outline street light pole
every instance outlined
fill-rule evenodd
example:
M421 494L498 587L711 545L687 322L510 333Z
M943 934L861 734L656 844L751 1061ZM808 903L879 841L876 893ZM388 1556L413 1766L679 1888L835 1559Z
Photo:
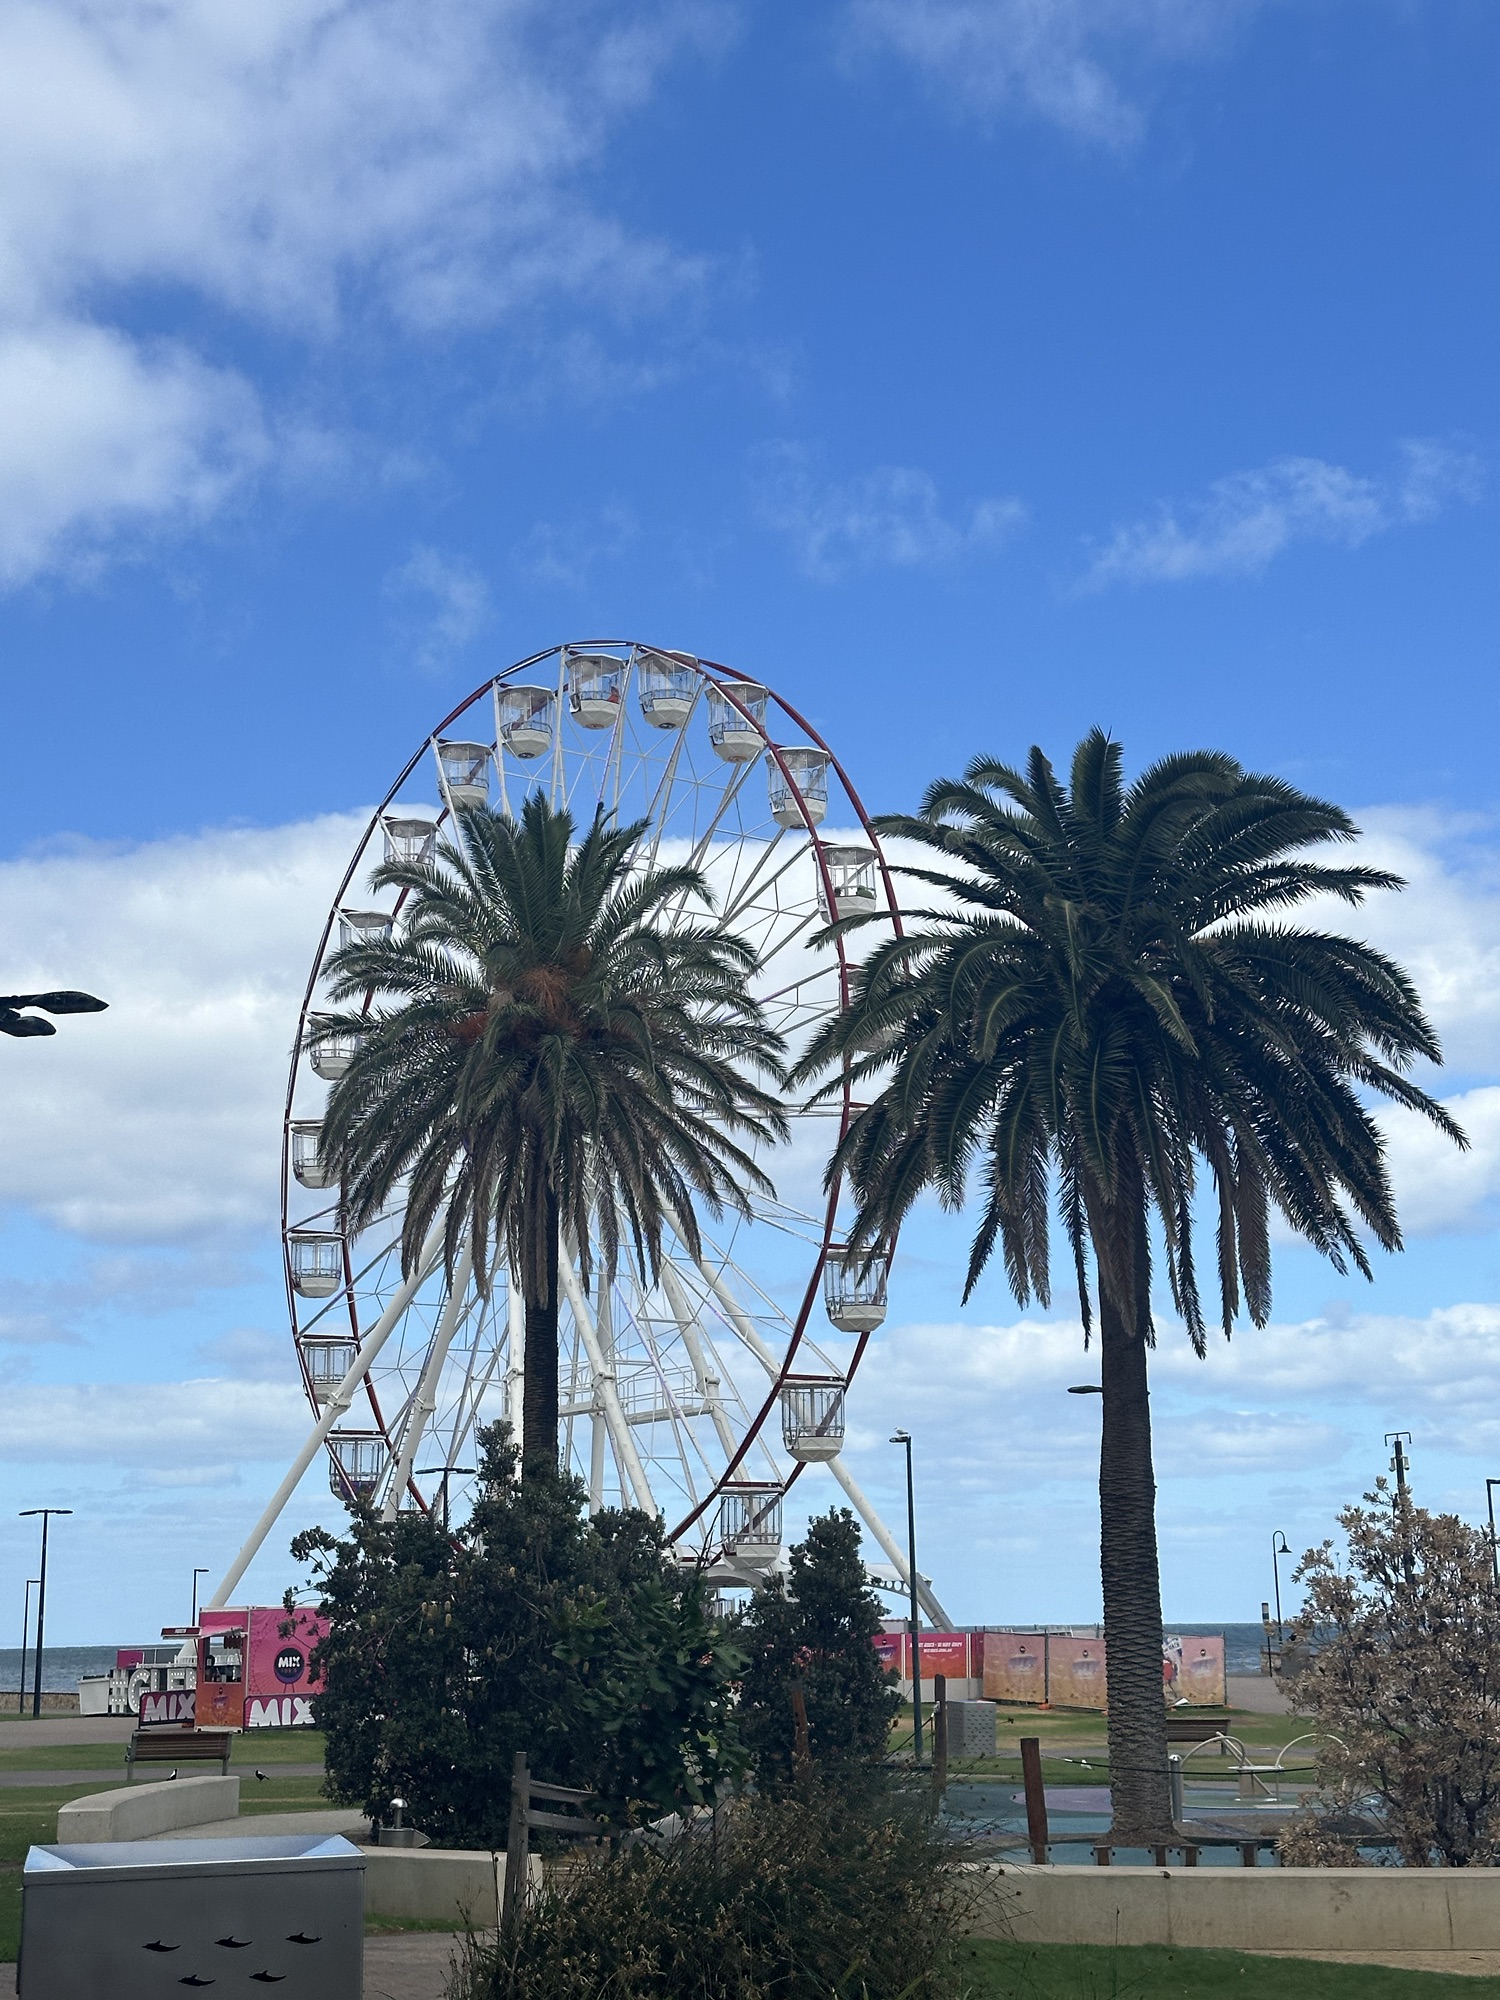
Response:
M25 1586L23 1612L23 1638L18 1689L18 1715L24 1715L27 1659L29 1647L29 1619L30 1593L38 1579L28 1579Z
M1496 1479L1489 1479L1485 1481L1489 1522L1489 1533L1492 1556L1492 1567L1496 1586L1500 1588L1500 1550L1497 1550L1494 1490L1500 1481Z
M914 1766L920 1767L922 1754L921 1675L913 1478L912 1455L912 1439L906 1429L898 1429L889 1442L904 1445L905 1454L908 1524L909 1607L912 1654L913 1748Z
M40 1718L41 1709L45 1600L48 1552L48 1530L51 1515L72 1515L73 1509L51 1508L21 1510L19 1518L25 1518L40 1515L43 1521L39 1570L36 1650L33 1689L33 1719Z
M1398 1513L1404 1575L1408 1587L1413 1586L1414 1574L1407 1474L1408 1463L1402 1448L1402 1441L1411 1442L1411 1433L1398 1431L1384 1435L1384 1442L1394 1446L1393 1466L1396 1482L1396 1508Z
M1273 1531L1273 1574L1275 1585L1275 1596L1278 1655L1283 1650L1284 1644L1282 1613L1279 1585L1279 1557L1292 1553L1284 1531Z
M196 1627L198 1620L198 1580L200 1576L210 1573L207 1565L193 1568L192 1575L192 1610L190 1620L190 1625Z

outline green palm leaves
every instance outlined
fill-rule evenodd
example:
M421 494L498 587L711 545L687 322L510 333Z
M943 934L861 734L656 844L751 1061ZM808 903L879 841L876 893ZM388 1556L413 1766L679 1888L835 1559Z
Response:
M1404 1073L1417 1057L1439 1061L1438 1045L1407 975L1370 945L1285 923L1285 913L1321 894L1358 904L1367 890L1400 887L1398 879L1370 868L1319 864L1306 850L1355 838L1341 810L1213 752L1168 757L1125 786L1119 747L1097 730L1079 745L1066 786L1037 748L1023 773L985 758L928 791L919 816L884 819L882 829L928 848L941 866L902 871L943 891L953 907L919 913L924 928L881 945L863 967L848 1015L828 1025L799 1067L804 1076L837 1064L880 1093L851 1128L838 1155L860 1199L858 1242L890 1236L924 1188L958 1208L977 1173L984 1193L966 1279L966 1297L998 1244L1017 1300L1050 1303L1049 1210L1054 1190L1089 1321L1086 1245L1128 1325L1149 1323L1149 1255L1131 1216L1149 1206L1159 1218L1172 1299L1201 1352L1205 1318L1194 1248L1194 1205L1205 1171L1216 1221L1218 1314L1226 1330L1243 1302L1257 1324L1270 1312L1270 1207L1338 1266L1370 1271L1365 1238L1395 1250L1401 1239L1370 1097L1383 1097L1417 1111L1465 1144L1451 1117Z
M466 1246L483 1290L498 1256L517 1274L527 1306L527 1394L552 1349L551 1439L527 1436L527 1466L556 1460L556 1274L558 1253L576 1257L587 1290L596 1256L608 1278L623 1248L654 1273L669 1228L693 1256L700 1250L694 1205L747 1212L748 1190L772 1191L750 1148L787 1132L781 1103L760 1081L779 1082L781 1046L749 990L754 951L710 922L708 889L695 869L632 866L643 825L612 826L601 813L579 840L571 817L534 794L518 821L483 808L460 812L461 839L441 842L431 862L391 863L377 872L376 885L404 891L404 925L394 938L349 944L331 960L332 998L362 1005L327 1020L324 1036L354 1029L364 1038L330 1096L320 1147L340 1176L347 1227L365 1228L405 1182L402 1260L409 1273L439 1224L450 1274Z

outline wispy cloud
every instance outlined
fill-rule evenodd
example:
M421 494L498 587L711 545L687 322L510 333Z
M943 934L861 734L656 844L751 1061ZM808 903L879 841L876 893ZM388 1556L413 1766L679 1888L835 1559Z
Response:
M539 521L510 553L513 567L530 581L546 587L575 591L586 588L599 566L620 558L634 542L638 531L634 517L623 507L609 506L590 516L563 522Z
M386 595L401 600L419 599L426 608L423 616L411 622L404 634L415 663L423 672L435 673L444 670L484 629L493 614L488 583L475 566L462 557L446 555L431 546L418 545L404 564L387 577Z
M851 0L846 13L846 51L852 60L884 55L906 63L952 108L970 115L991 116L1018 113L1047 121L1086 141L1120 149L1136 141L1145 126L1143 102L1156 72L1171 64L1203 58L1225 47L1237 25L1268 0Z
M1480 463L1473 454L1434 440L1411 440L1402 445L1400 467L1389 477L1368 477L1316 457L1284 457L1258 469L1234 473L1213 483L1202 498L1182 504L1164 504L1151 517L1119 526L1095 554L1083 581L1083 588L1257 575L1294 544L1305 541L1354 549L1378 534L1428 521L1451 503L1477 501L1483 484Z
M644 0L624 18L602 0L432 0L415 12L401 0L263 0L252 10L200 6L193 0L17 0L0 12L0 586L212 513L274 456L297 453L295 429L266 413L275 395L212 349L214 321L273 327L294 342L325 345L358 321L386 339L508 324L520 350L542 345L539 313L586 294L594 321L622 327L702 294L704 263L624 225L583 184L623 123L642 109L676 56L722 45L733 19L721 0ZM135 328L174 293L207 304L190 347L154 343Z
M942 566L994 550L1013 535L1026 516L1022 502L1012 497L982 499L960 514L945 513L935 481L921 469L883 466L843 481L819 478L813 454L801 444L777 441L752 453L752 480L756 509L763 523L788 538L802 573L818 581L834 582L850 570L889 567L909 569Z

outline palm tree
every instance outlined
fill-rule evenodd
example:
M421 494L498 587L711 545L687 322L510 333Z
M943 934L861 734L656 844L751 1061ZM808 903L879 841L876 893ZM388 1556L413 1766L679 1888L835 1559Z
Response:
M711 898L694 868L632 869L631 857L645 825L612 826L601 812L577 843L572 818L533 793L518 821L485 808L459 810L459 838L441 841L431 861L393 862L375 871L374 884L406 891L405 923L392 939L350 943L330 960L332 998L361 1008L328 1018L322 1037L356 1029L363 1039L330 1095L320 1142L324 1160L339 1174L345 1227L365 1228L407 1178L401 1252L406 1275L416 1267L432 1228L441 1224L449 1281L465 1248L482 1292L497 1260L507 1264L525 1299L522 1476L552 1476L558 1468L558 1256L576 1255L585 1291L593 1282L594 1244L607 1283L623 1246L654 1276L668 1227L694 1257L701 1252L694 1201L747 1213L747 1189L774 1192L744 1144L787 1134L782 1104L745 1072L781 1082L781 1045L747 987L757 959L747 943L683 912Z
M1102 1350L1101 1543L1113 1815L1117 1838L1158 1841L1171 1835L1147 1357L1154 1340L1152 1258L1164 1261L1169 1297L1200 1356L1207 1342L1193 1236L1200 1181L1216 1226L1218 1315L1227 1336L1242 1301L1257 1326L1270 1314L1270 1206L1336 1265L1371 1275L1366 1240L1395 1251L1401 1240L1379 1132L1366 1105L1379 1096L1423 1114L1462 1146L1467 1142L1447 1112L1403 1074L1415 1058L1441 1059L1407 974L1367 944L1286 923L1281 914L1321 893L1357 905L1368 890L1400 888L1399 878L1369 868L1318 864L1305 851L1358 833L1341 810L1211 751L1167 757L1126 787L1120 748L1097 729L1078 746L1067 785L1035 747L1024 773L984 757L927 791L919 815L884 818L881 830L925 846L943 865L902 870L951 898L947 909L915 913L926 928L882 942L862 967L848 1011L822 1031L793 1078L833 1068L878 1092L847 1132L829 1172L847 1171L858 1202L855 1247L888 1240L924 1189L956 1210L979 1178L979 1214L963 1294L967 1300L998 1242L1016 1300L1050 1305L1049 1227L1054 1199L1076 1273L1086 1338L1092 1327L1091 1270Z

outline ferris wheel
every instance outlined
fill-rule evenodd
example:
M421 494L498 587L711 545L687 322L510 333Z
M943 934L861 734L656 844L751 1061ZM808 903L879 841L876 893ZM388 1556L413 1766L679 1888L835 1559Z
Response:
M346 1234L318 1147L323 1105L359 1038L317 1036L330 955L351 940L400 934L403 895L373 895L368 878L382 862L430 857L439 837L462 839L456 808L488 803L512 814L536 791L586 825L597 809L645 827L631 866L694 865L707 880L715 921L756 948L758 996L794 1056L848 996L851 968L873 930L825 938L829 922L860 913L900 920L882 848L838 759L810 724L769 687L687 654L626 642L588 640L536 654L488 680L440 722L395 778L351 857L319 938L303 1002L283 1116L282 1223L288 1306L297 1367L316 1420L308 1442L214 1600L225 1600L313 1457L324 1451L334 1494L368 1501L390 1519L402 1508L457 1510L474 1475L477 1427L503 1417L519 1424L525 1322L519 1290L502 1264L483 1295L464 1259L446 1275L439 1219L413 1270L402 1276L400 1196L358 1236ZM670 1227L655 1277L622 1258L611 1282L583 1284L578 1245L563 1243L559 1260L561 1458L586 1485L590 1507L637 1506L661 1518L670 1543L727 1586L753 1584L780 1556L784 1495L809 1466L827 1466L904 1584L907 1560L842 1461L847 1395L869 1340L885 1319L888 1257L869 1266L843 1255L848 1204L821 1187L823 1165L853 1110L846 1091L826 1104L789 1103L792 1139L759 1155L778 1198L752 1197L750 1218L700 1216L698 1254ZM704 922L701 902L682 900L667 921ZM928 1583L917 1580L926 1615L948 1622Z

